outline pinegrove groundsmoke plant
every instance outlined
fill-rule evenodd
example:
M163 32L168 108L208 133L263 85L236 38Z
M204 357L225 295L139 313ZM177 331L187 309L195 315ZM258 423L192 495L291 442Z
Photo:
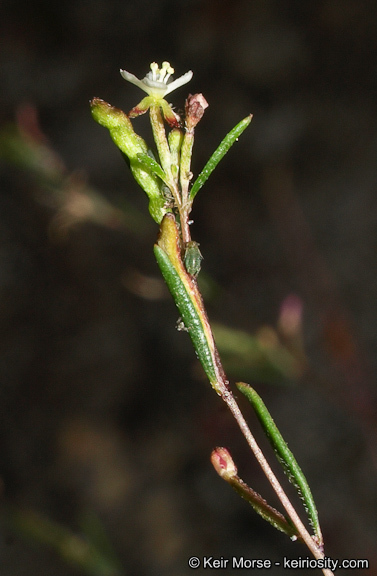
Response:
M254 438L236 402L223 368L197 281L202 258L198 242L191 240L190 215L196 195L225 154L251 122L251 114L242 120L225 137L195 180L191 171L191 162L195 130L209 104L202 94L189 95L185 101L184 117L179 116L164 97L191 80L194 72L190 71L175 80L171 79L174 71L169 62L163 62L161 69L155 62L150 65L150 70L142 80L125 70L120 71L123 78L143 90L147 95L127 114L96 97L91 102L92 115L97 122L108 129L111 137L124 156L136 181L148 196L150 214L160 228L158 239L153 248L157 263L179 311L181 324L190 336L197 355L212 387L226 404L237 422L259 464L276 493L284 510L283 514L271 506L238 476L236 467L227 449L218 447L212 452L211 461L216 471L227 482L267 521L292 539L304 542L326 576L333 574L325 560L324 545L316 508L310 488L298 464L279 431L261 398L251 386L241 382L236 384L238 390L245 395L252 405L281 465L302 499L311 529L312 536L301 520ZM131 120L149 111L156 154L134 130Z

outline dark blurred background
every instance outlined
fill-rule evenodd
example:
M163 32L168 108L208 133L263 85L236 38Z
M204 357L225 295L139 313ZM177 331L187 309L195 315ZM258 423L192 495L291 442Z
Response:
M183 576L191 573L186 562L191 555L258 558L307 557L307 550L266 525L214 472L208 458L216 444L230 448L243 478L273 503L277 503L229 414L206 382L186 334L176 332L177 312L160 278L151 248L159 230L148 215L147 201L106 132L91 119L88 101L95 95L128 112L144 95L119 76L121 67L143 78L152 61L170 60L178 76L192 68L193 81L167 98L180 110L188 93L202 92L210 104L196 132L193 167L197 174L227 131L251 111L254 121L222 162L194 202L192 234L203 252L202 286L230 380L245 379L261 393L309 479L319 510L328 555L334 558L369 558L369 574L376 574L376 491L377 203L377 4L371 0L283 1L149 0L1 1L0 106L0 267L1 379L0 460L2 515L0 574L16 576L96 574L100 576ZM267 446L249 407L241 397L240 402L262 446ZM150 140L147 116L134 120L134 128ZM295 572L275 568L273 574Z

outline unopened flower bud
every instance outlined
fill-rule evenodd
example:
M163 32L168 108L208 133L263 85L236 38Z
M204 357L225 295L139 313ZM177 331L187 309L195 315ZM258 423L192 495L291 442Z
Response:
M190 94L186 101L185 107L186 117L185 121L187 130L190 131L196 126L201 119L203 115L205 110L208 106L207 102L202 94L198 94L192 95Z
M218 447L211 453L211 461L216 471L221 477L227 481L231 479L237 475L237 469L228 450L222 447Z

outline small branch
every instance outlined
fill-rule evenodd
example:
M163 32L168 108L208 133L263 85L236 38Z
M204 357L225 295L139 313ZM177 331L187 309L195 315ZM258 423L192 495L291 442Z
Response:
M225 481L229 483L236 492L249 503L258 514L277 529L285 533L293 540L299 538L296 528L288 521L286 517L277 510L268 504L266 500L259 494L244 482L237 474L237 469L229 452L226 448L218 447L211 453L211 461L216 471Z
M324 554L314 541L299 517L296 511L264 456L248 426L233 395L228 389L221 397L227 405L233 415L258 462L278 497L285 510L295 526L301 537L313 555L315 559L324 559ZM322 570L325 576L333 576L333 572L326 568Z
M237 422L251 449L301 538L316 559L324 559L324 553L309 534L263 454L250 430L230 389L215 343L203 300L196 281L187 271L182 261L180 247L179 232L173 214L167 214L162 221L159 238L154 250L160 269L169 288L193 343L195 349L212 386L227 405ZM323 573L327 576L332 576L332 572L324 568Z
M150 108L150 120L154 138L157 148L161 165L166 175L170 182L173 180L171 172L171 157L170 150L166 136L166 134L163 119L158 105L152 105ZM177 191L177 195L179 198L178 191Z

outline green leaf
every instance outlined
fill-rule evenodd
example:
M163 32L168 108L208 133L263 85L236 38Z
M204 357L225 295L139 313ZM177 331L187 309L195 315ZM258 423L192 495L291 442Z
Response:
M322 541L322 536L319 524L317 509L308 483L294 456L288 447L263 401L254 389L245 383L240 382L236 384L238 389L245 395L252 405L265 432L274 450L278 460L283 467L290 481L295 487L300 497L303 501L310 522L315 532L317 539L319 545Z
M162 221L158 243L154 247L154 252L160 269L190 336L200 361L211 384L218 393L218 377L215 359L216 351L212 333L204 309L202 299L195 280L189 274L186 269L181 257L179 234L173 214L167 214Z
M161 223L162 219L168 210L165 199L161 191L160 183L156 176L155 172L148 161L144 161L146 157L150 160L154 167L157 163L153 164L154 160L147 156L148 149L146 144L143 139L134 132L130 119L123 111L112 106L106 102L98 98L94 98L90 104L93 118L101 125L108 129L111 137L115 144L128 159L131 171L136 181L146 193L149 199L149 211L152 217L157 223ZM143 161L139 160L140 155Z
M249 115L236 125L226 136L212 155L206 164L191 188L190 199L192 202L197 193L207 180L220 161L238 138L251 122L252 115Z
M167 184L168 184L165 173L160 165L157 161L147 154L141 153L137 153L137 157L140 163L146 168L150 170L162 180Z
M212 355L201 320L200 316L190 294L187 290L178 273L165 251L155 244L154 249L155 256L165 281L172 295L184 323L188 331L200 361L211 383L216 383L216 375Z
M256 513L278 530L286 534L291 538L296 539L298 535L297 530L290 522L289 520L273 507L268 504L264 498L250 487L240 478L237 476L228 481L229 483L238 494L250 504Z

